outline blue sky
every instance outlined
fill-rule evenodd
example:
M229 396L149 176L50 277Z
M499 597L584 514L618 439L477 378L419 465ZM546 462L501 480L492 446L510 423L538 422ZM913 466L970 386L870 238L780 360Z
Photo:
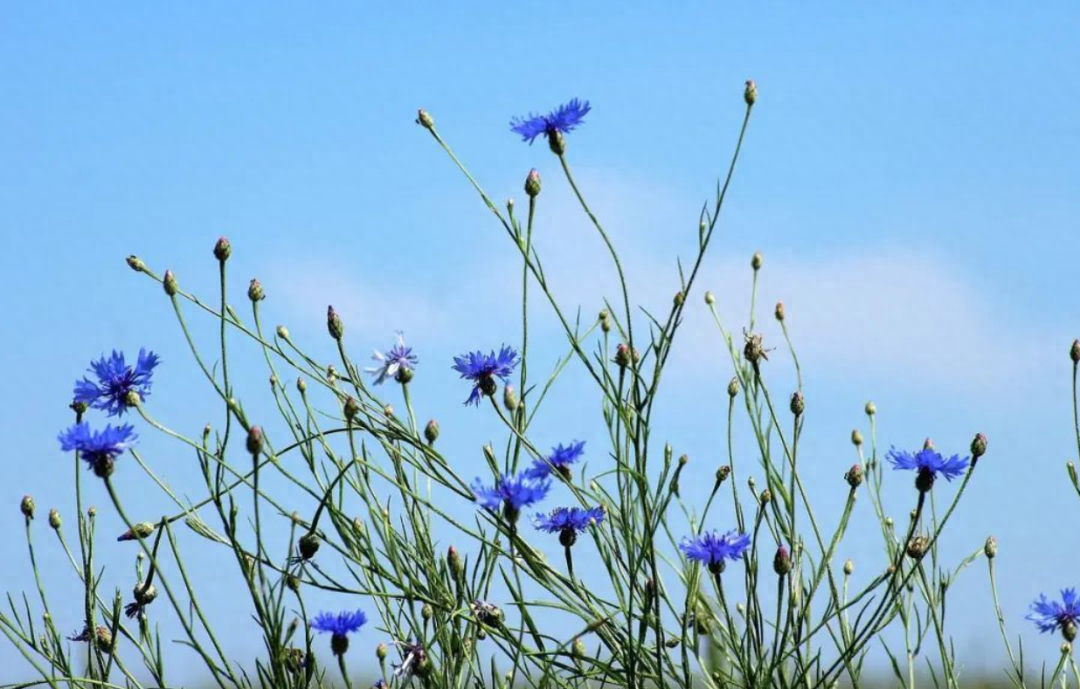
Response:
M500 436L492 419L458 404L466 393L448 368L452 354L516 339L518 274L513 248L445 157L413 122L418 106L432 111L440 129L495 198L522 197L521 183L532 166L545 178L536 238L561 300L591 316L614 290L610 266L544 145L524 146L507 130L509 117L581 96L594 104L585 126L571 137L569 159L625 257L638 303L663 307L677 288L676 258L691 256L698 212L728 159L742 114L742 82L754 77L761 91L737 176L700 286L717 292L720 312L736 330L747 314L750 254L764 252L761 304L783 299L806 376L808 415L804 461L821 465L807 477L827 514L843 498L837 482L853 458L847 438L868 398L878 403L880 443L912 447L930 435L943 450L962 451L977 430L988 434L992 448L949 537L950 554L973 551L990 532L999 536L1004 611L1033 659L1055 655L1058 644L1033 634L1021 617L1037 592L1077 584L1076 500L1064 480L1064 461L1073 455L1067 352L1080 312L1072 287L1080 241L1080 166L1079 11L1073 3L892 3L586 4L556 10L474 2L401 8L330 3L134 5L8 4L0 11L0 289L4 303L8 401L0 425L8 457L0 501L12 510L26 491L73 521L69 462L55 446L73 381L103 350L149 346L165 358L152 401L156 415L189 432L218 417L160 290L125 268L123 257L135 252L158 270L171 266L185 287L211 297L216 279L210 247L224 233L236 248L230 267L237 303L250 276L267 287L267 320L286 324L314 353L330 358L323 323L327 302L342 311L356 357L404 329L423 357L415 390L424 416L437 416L466 476L481 468L480 444ZM691 309L659 421L662 434L710 475L721 457L723 386L731 373L714 329L701 306ZM1000 652L982 566L960 583L951 625L970 667ZM537 428L541 444L588 438L594 463L603 461L601 419L596 395L569 381ZM143 445L155 466L197 495L192 459L145 429ZM5 589L32 589L19 528L0 530ZM558 331L537 305L537 367L547 368L561 349ZM266 376L253 356L238 366L256 410ZM44 528L37 536L56 586L72 582ZM131 548L102 546L124 591ZM125 476L134 506L150 518L159 506ZM247 615L225 592L209 592L224 614ZM791 385L790 365L776 363L777 388ZM851 555L870 559L875 551L852 537ZM214 557L193 555L196 571L214 572ZM893 483L898 514L908 487ZM237 635L237 655L256 647Z

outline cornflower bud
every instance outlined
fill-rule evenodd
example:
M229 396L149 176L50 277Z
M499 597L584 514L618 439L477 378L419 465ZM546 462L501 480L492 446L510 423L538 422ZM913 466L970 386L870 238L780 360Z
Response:
M321 544L319 536L313 532L308 532L298 540L298 548L300 555L303 560L309 560L314 557L318 551Z
M1074 364L1080 363L1080 339L1075 339L1070 348L1070 358Z
M385 661L388 655L388 646L384 643L379 643L376 649L376 655L377 659L381 662Z
M503 404L507 411L512 412L516 411L519 405L519 400L517 396L513 385L508 384L504 386Z
M854 569L854 564L852 559L847 559L844 564L843 568L844 574L849 576L853 573Z
M427 424L424 431L425 437L429 445L433 445L439 436L440 429L437 420L431 419Z
M863 472L862 467L858 464L853 464L849 470L845 473L844 477L849 486L853 489L857 488L863 481Z
M973 459L977 459L985 454L987 450L987 439L985 435L979 432L974 438L971 444L971 452Z
M730 398L733 398L737 396L739 391L739 382L737 377L732 377L727 387L727 391Z
M872 401L868 401L866 404L864 409L866 414L869 416L874 416L876 413L876 405Z
M722 483L727 479L730 474L731 470L730 466L726 465L722 465L716 472L716 481L718 485Z
M264 442L263 432L260 426L253 426L249 429L246 441L246 448L249 453L253 455L257 455L261 453Z
M464 567L463 562L457 550L454 546L450 546L447 555L447 560L448 566L454 578L454 579L459 579L464 572Z
M751 266L754 271L760 270L763 264L763 257L762 252L758 251L753 254L751 262Z
M751 107L756 103L757 97L757 92L756 83L752 80L747 80L745 84L744 96L744 100L749 107Z
M50 510L48 519L50 527L55 530L59 530L62 525L61 517L57 509L54 508Z
M801 391L797 391L791 395L790 411L797 417L801 416L805 409L805 399Z
M252 279L249 284L248 293L249 299L253 302L257 302L265 299L265 292L260 282L256 279Z
M915 560L920 560L925 554L929 546L929 538L924 535L918 535L913 537L909 540L906 548L906 552L908 556Z
M434 128L434 121L431 115L425 109L419 109L416 121L418 124L426 129L431 130Z
M710 306L715 304L715 295L710 291L706 291L704 297L705 303Z
M290 334L287 328L283 325L278 325L276 329L276 334L278 338L288 341L290 337Z
M332 338L338 341L342 340L344 328L340 317L332 306L328 306L327 317L327 323L328 331Z
M26 519L28 521L33 520L36 506L33 498L29 495L24 495L20 503L20 510Z
M536 169L532 169L527 176L524 187L526 194L531 198L538 196L541 190L541 180L538 172Z
M130 255L125 259L129 267L136 272L146 272L146 267L143 261L135 255Z
M163 279L163 289L168 296L175 296L178 290L178 285L176 277L170 270L166 270Z
M790 572L792 568L792 563L788 551L784 546L780 546L775 554L773 562L773 568L775 573L780 576L784 576Z
M149 537L156 530L156 525L150 522L139 522L134 524L127 530L117 538L117 542L131 541Z
M984 553L988 559L992 559L996 556L998 547L997 540L994 536L990 535L987 539L984 546Z
M683 305L684 301L685 301L685 297L682 291L678 291L674 296L673 301L674 306L678 307Z
M782 302L777 302L774 313L777 321L783 322L785 317L784 306Z
M352 421L356 418L360 411L360 406L357 400L353 396L348 396L345 402L343 409L344 416L347 421Z
M858 429L853 429L851 436L851 442L857 447L863 445L863 437L861 433Z

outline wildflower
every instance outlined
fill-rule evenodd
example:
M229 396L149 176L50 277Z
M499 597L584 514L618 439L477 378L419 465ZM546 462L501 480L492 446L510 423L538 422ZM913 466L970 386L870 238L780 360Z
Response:
M968 465L968 459L955 455L946 459L931 446L928 446L916 453L901 451L891 448L887 454L887 458L893 465L895 470L916 470L918 474L916 481L917 488L923 492L930 490L937 475L942 475L949 481L961 475Z
M482 485L479 479L475 481L472 487L475 496L484 508L493 511L501 509L510 521L515 521L521 509L540 501L545 497L550 488L551 484L549 480L536 480L523 476L501 475L491 488Z
M474 385L470 395L465 404L474 404L478 406L482 395L492 396L496 389L495 377L506 381L516 367L519 361L517 352L511 347L504 345L497 354L493 351L486 355L479 351L472 352L455 358L453 369L461 374L461 378L473 381Z
M159 357L152 352L140 348L138 359L134 366L129 366L126 362L123 353L114 350L109 358L104 356L99 360L92 361L89 370L96 376L97 382L91 381L88 377L76 382L74 390L74 400L105 411L111 416L121 416L129 406L127 402L128 393L134 391L143 399L150 394L152 370L160 363Z
M385 354L375 349L372 359L379 362L378 366L366 369L366 371L375 377L374 383L378 385L383 383L387 377L393 378L399 382L404 383L411 380L415 366L418 362L418 357L413 353L412 348L405 345L403 334L400 330L397 334L397 341Z
M605 516L605 511L602 506L587 509L576 507L560 507L553 510L547 515L537 514L534 519L534 526L539 530L554 534L559 532L560 542L564 547L570 548L576 542L577 534L583 532L592 523L600 524Z
M477 621L482 624L494 627L500 626L504 618L502 611L496 606L489 602L478 599L472 602L470 606L472 612Z
M534 460L532 467L526 470L525 476L538 480L546 478L551 474L553 469L569 480L571 471L569 466L578 461L583 454L584 441L573 441L565 446L560 444L553 448L549 456Z
M427 657L425 649L422 643L416 640L406 642L396 642L401 647L402 663L395 665L394 676L408 679L415 675L423 673L428 665Z
M750 537L733 530L718 536L716 532L709 532L697 537L684 539L679 546L688 559L705 564L713 574L719 574L724 570L727 558L733 561L740 559L750 544Z
M335 655L342 655L348 650L348 634L358 630L368 621L366 616L360 609L353 612L344 611L336 614L323 612L316 616L310 624L311 628L321 632L331 632L331 649Z
M158 593L155 586L151 583L145 583L140 581L136 585L133 591L134 602L130 603L125 606L125 613L127 617L132 619L145 613L145 607L153 602L157 597Z
M1080 598L1074 588L1061 589L1062 602L1050 601L1043 593L1031 606L1031 613L1025 618L1035 623L1041 632L1046 633L1060 629L1066 641L1072 642L1076 637L1080 620Z
M137 437L132 426L126 424L115 427L108 425L101 431L92 431L86 422L80 422L60 434L58 438L62 451L77 451L98 476L104 478L112 474L116 457L123 453Z
M113 639L111 631L106 627L97 625L92 634L88 627L76 635L67 638L72 641L87 642L93 641L98 650L103 653L111 653L113 649Z
M344 328L340 317L331 304L327 311L327 323L328 331L332 338L338 341L342 340Z
M564 134L568 133L582 123L585 116L591 109L589 102L575 98L545 115L530 114L524 118L516 117L511 120L511 129L531 145L538 136L543 135L553 142Z
M373 683L372 689L388 689L389 687L388 683L383 679L380 678Z

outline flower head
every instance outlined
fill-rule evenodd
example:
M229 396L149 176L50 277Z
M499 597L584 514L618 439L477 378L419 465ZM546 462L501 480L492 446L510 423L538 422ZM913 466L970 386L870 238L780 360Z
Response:
M707 565L714 574L722 572L725 565L725 560L729 559L733 561L740 559L751 542L748 535L733 530L719 536L714 532L707 532L695 538L686 538L678 545L688 559Z
M402 382L408 382L418 361L418 357L413 352L412 348L405 345L403 333L398 331L396 344L386 353L375 350L372 358L380 365L365 370L376 378L373 382L377 385L383 383L388 376Z
M570 547L576 542L577 534L581 533L592 523L600 524L605 516L605 510L601 507L588 508L570 507L560 507L553 510L547 515L537 514L534 519L534 525L538 530L560 534L560 543L565 547Z
M127 449L137 437L132 426L126 424L115 427L108 425L100 431L92 431L86 422L80 422L61 433L58 437L62 450L66 452L77 451L98 476L103 478L111 475L115 459Z
M516 117L511 120L511 129L531 145L538 136L543 135L550 139L557 133L565 134L571 131L583 122L584 117L591 109L589 102L575 98L545 115L530 114L525 117Z
M479 405L481 395L493 395L496 389L495 377L499 378L505 381L513 372L519 361L518 354L512 347L504 345L497 354L493 351L486 355L481 351L476 351L454 358L455 363L452 368L461 374L461 378L473 381L474 385L470 395L465 404L472 404Z
M1031 613L1025 618L1035 623L1041 632L1046 633L1060 629L1068 642L1076 638L1077 626L1080 622L1080 599L1075 588L1061 589L1062 602L1050 601L1043 593L1031 606Z
M531 479L525 476L502 475L497 478L493 487L484 486L477 478L472 487L474 494L483 507L492 511L502 510L510 518L516 518L522 508L529 506L543 499L549 490L552 483L548 480L539 480Z
M427 657L425 649L422 643L416 640L405 642L396 642L400 649L402 659L401 663L395 665L394 676L408 679L416 674L420 674L424 671L427 664Z
M331 633L331 649L337 656L345 653L348 647L348 640L347 635L360 629L368 621L366 616L360 609L352 612L345 611L334 614L323 612L316 616L310 624L311 628L321 632Z
M133 391L143 398L150 394L152 370L160 363L160 358L152 352L140 348L137 362L132 366L127 365L123 353L114 350L109 358L104 356L99 360L91 362L90 369L97 381L93 381L88 378L76 382L74 390L74 400L105 411L111 416L120 416L128 409L127 399L128 393Z
M583 454L584 441L573 441L566 445L557 445L547 457L534 460L533 465L525 472L526 476L536 479L543 479L550 475L553 468L563 475L569 477L570 465L578 461Z
M916 484L919 489L924 492L931 488L938 473L950 481L961 475L968 465L968 458L962 458L958 455L946 458L931 447L927 447L916 453L901 451L891 447L887 454L887 458L893 465L895 470L914 470L918 472Z

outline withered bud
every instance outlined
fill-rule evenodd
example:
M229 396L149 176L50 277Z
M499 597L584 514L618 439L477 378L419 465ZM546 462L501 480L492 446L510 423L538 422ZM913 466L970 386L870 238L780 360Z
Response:
M844 476L845 480L852 489L857 488L863 481L864 476L862 468L859 464L853 464Z

